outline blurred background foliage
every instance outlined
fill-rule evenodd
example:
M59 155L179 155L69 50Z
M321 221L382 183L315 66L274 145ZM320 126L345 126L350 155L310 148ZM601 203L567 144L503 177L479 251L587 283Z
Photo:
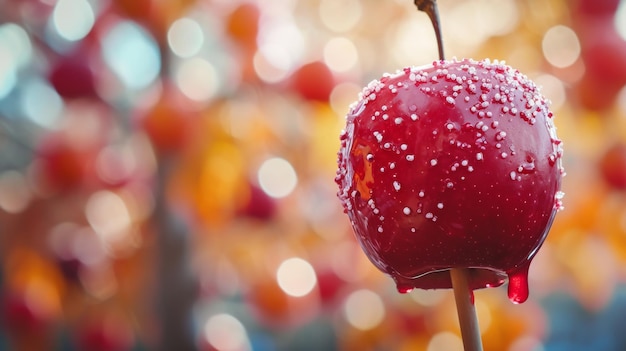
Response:
M392 281L374 269L356 243L335 193L336 153L346 110L366 82L404 66L428 64L438 56L430 21L407 0L0 0L0 350L81 350L92 351L163 350L266 351L291 350L462 350L452 291L442 290L398 294ZM565 142L564 205L545 244L530 268L531 299L522 305L511 305L503 288L476 291L476 302L485 350L625 350L626 339L620 326L626 309L626 198L626 1L615 0L439 0L447 56L502 59L535 80L552 103L560 138Z

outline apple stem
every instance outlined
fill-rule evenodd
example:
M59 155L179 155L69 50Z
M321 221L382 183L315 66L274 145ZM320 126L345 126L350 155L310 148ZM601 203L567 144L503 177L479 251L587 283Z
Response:
M468 280L469 270L464 268L452 268L450 272L457 310L464 347L464 351L482 351L483 349L479 326L474 303L473 290L469 287Z
M444 60L445 59L443 43L439 15L436 0L414 0L414 2L419 11L425 12L429 17L432 23L435 32L438 48L439 60Z

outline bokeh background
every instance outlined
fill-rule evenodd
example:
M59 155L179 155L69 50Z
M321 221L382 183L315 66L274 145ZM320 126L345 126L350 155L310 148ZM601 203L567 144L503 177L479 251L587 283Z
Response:
M430 20L407 0L0 0L0 350L116 351L149 350L281 351L286 350L462 350L453 296L450 290L397 292L391 279L374 269L358 246L335 194L336 154L347 108L368 81L404 66L428 64L438 56ZM626 350L626 283L626 41L626 0L439 0L447 56L501 59L533 78L552 102L559 134L565 145L564 205L547 240L530 269L531 298L520 306L508 302L505 287L476 291L476 304L485 350Z

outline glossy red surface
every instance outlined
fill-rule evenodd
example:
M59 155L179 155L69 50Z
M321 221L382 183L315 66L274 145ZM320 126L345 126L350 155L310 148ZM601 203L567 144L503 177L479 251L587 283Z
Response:
M370 83L363 91L359 101L352 105L341 138L336 181L339 186L338 195L350 219L358 240L368 257L378 268L392 277L402 293L415 288L451 288L448 268L457 267L471 268L469 282L473 289L501 285L509 278L509 298L515 302L522 302L528 297L527 274L530 262L544 240L556 212L561 206L559 189L563 172L560 161L562 150L547 103L534 84L518 71L497 62L464 60L435 62L428 66L408 68Z

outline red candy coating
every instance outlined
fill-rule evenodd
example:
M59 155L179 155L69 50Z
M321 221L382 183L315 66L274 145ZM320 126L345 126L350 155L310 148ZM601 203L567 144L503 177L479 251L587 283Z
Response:
M469 283L473 289L502 285L509 277L509 297L515 303L523 302L528 296L527 272L530 262L543 242L556 212L561 206L562 150L546 100L527 77L507 65L488 61L438 61L424 67L410 67L369 83L348 114L346 127L341 136L336 182L339 186L338 195L350 219L358 241L372 262L395 280L399 291L405 292L415 288L451 288L448 270L453 267L470 268Z

